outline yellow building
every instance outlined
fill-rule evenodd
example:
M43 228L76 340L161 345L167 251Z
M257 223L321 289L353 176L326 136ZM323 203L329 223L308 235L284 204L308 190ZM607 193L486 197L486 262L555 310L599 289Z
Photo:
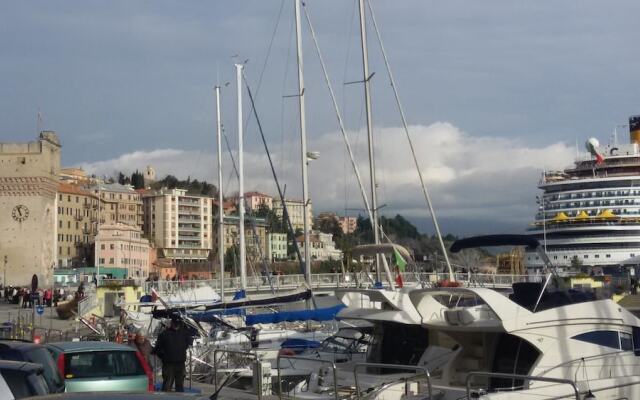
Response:
M266 221L261 218L254 218L255 234L248 216L245 222L245 243L247 259L253 261L260 261L261 257L268 258L270 253L267 244L267 230ZM225 253L234 245L239 245L239 216L224 216L224 247ZM215 240L217 243L217 234L218 230L216 228L215 233Z
M77 186L64 183L58 183L57 228L58 267L84 267L93 264L92 249L98 227L98 198L89 192Z
M102 206L99 214L100 224L115 224L120 223L130 225L135 225L142 228L144 218L142 196L130 186L113 183L108 184L102 183L86 188L101 199Z

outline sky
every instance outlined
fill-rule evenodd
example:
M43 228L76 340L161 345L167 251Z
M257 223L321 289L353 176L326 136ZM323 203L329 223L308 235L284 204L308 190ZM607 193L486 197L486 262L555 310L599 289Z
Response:
M152 165L160 176L167 174L216 181L215 102L213 87L222 85L222 117L230 148L236 158L237 141L235 63L246 61L245 71L279 178L291 198L301 198L297 83L292 0L147 1L91 0L65 1L5 0L0 6L0 142L33 141L39 128L57 131L63 144L62 161L65 166L80 166L97 175L131 172ZM629 115L640 113L638 97L640 54L637 50L639 1L501 1L371 0L417 151L418 160L444 231L460 235L525 231L535 212L536 185L543 170L567 168L588 137L596 137L606 144L616 126L625 124ZM329 210L352 215L364 212L362 198L342 140L309 30L303 22L303 38L308 149L320 152L320 158L309 164L310 192L315 212ZM370 19L368 26L376 166L380 212L392 216L400 212L429 234L433 229ZM363 80L356 0L307 0L307 6L363 180L368 185L367 147L362 84L344 83ZM254 118L246 118L245 141L246 188L276 193ZM227 195L238 190L227 148L224 152L224 190ZM626 126L617 128L620 140L627 140ZM244 118L251 113L245 91Z

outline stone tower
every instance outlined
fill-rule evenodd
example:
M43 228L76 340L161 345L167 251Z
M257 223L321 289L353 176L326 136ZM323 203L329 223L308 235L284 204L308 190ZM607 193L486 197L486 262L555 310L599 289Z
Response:
M42 131L37 141L25 143L0 143L0 265L1 269L0 278L3 285L29 285L33 274L37 274L41 288L53 285L53 271L57 258L57 175L60 169L60 142L54 131Z

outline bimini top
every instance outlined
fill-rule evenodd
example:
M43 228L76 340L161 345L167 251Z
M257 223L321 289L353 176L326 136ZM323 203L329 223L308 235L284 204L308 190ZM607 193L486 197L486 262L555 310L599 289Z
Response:
M497 235L488 235L471 237L458 240L453 243L450 248L451 252L455 253L465 249L481 247L502 246L528 246L529 249L534 250L539 247L539 241L531 236L527 235L503 234Z

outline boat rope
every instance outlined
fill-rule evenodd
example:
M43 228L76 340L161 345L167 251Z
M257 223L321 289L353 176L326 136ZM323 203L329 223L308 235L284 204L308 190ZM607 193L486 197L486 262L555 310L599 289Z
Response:
M418 162L413 143L408 127L405 114L400 100L395 81L382 40L371 2L367 0L366 2L368 6L373 24L386 68L395 99L396 104L402 121L404 131L408 141L412 156L419 178L424 196L435 228L439 243L449 271L450 280L455 282L455 277L441 233L428 191Z
M252 111L256 121L257 125L268 160L273 177L276 185L283 209L283 219L286 220L289 233L291 235L294 249L299 260L301 273L304 273L304 263L297 242L294 230L290 220L283 192L278 179L271 156L262 127L255 105L255 102L248 81L244 72L243 71L242 76L250 101Z

